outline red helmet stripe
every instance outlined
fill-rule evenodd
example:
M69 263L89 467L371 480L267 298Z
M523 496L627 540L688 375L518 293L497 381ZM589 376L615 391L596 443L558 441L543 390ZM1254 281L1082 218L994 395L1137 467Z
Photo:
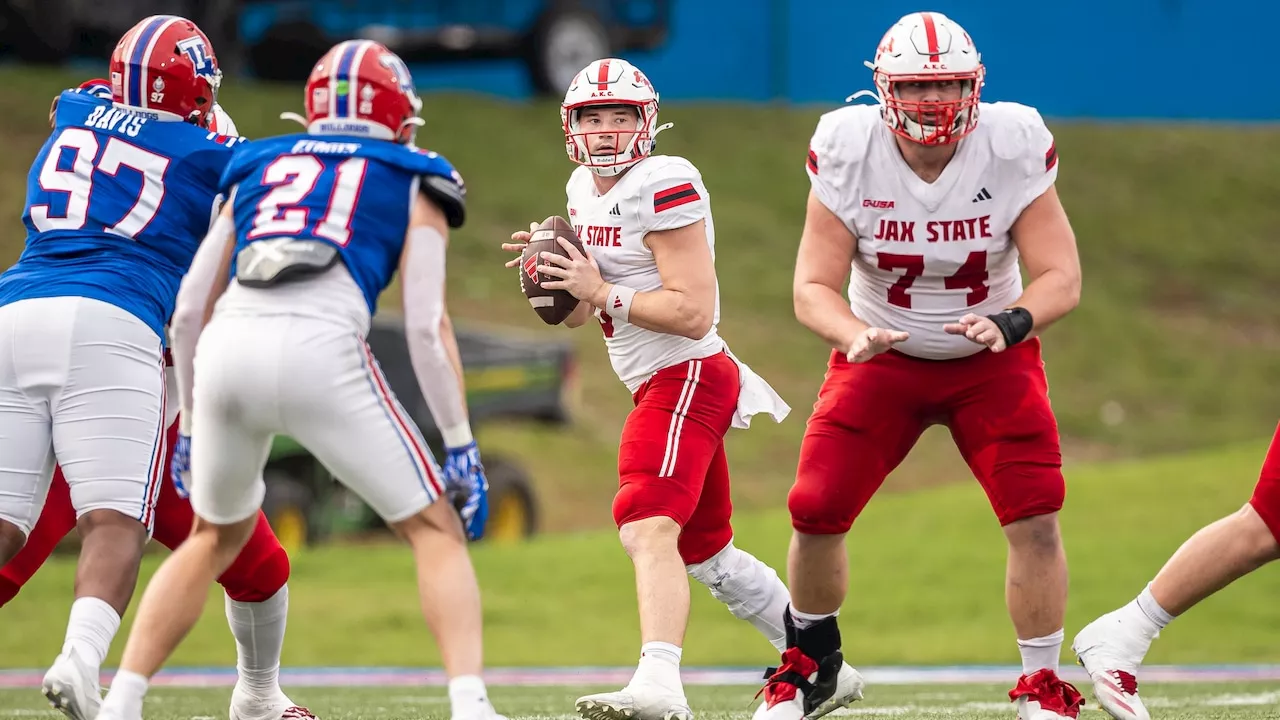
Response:
M141 61L139 65L140 73L140 93L137 97L139 107L147 108L150 92L149 62L152 54L160 39L168 28L179 20L172 16L161 16L158 28L154 22L148 26L148 31L153 27L157 27L149 37L139 39L139 46L144 47Z
M606 59L601 64L599 68L597 80L598 88L599 91L604 91L608 89L609 75L609 67L610 61Z
M921 14L923 20L927 43L930 56L930 61L935 63L940 62L940 51L936 26L932 13L925 12Z

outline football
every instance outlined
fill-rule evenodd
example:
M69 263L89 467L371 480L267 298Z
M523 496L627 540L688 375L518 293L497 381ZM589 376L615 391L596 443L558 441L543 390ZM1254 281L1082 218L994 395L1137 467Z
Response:
M537 272L537 266L547 264L538 257L543 252L550 252L567 257L569 253L558 243L558 238L564 238L585 254L585 250L569 221L559 216L552 216L543 221L531 234L531 238L522 251L520 270L521 289L538 315L546 324L557 325L565 321L577 306L579 301L566 290L558 289L554 290L544 289L541 284L557 278Z

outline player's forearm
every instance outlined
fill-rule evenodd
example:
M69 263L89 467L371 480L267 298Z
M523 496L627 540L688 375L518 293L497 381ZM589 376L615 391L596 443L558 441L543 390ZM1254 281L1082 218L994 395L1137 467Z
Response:
M445 241L438 231L427 228L419 228L409 233L401 270L405 327L411 363L422 394L447 447L459 447L472 441L464 394L460 358L457 353L455 336L445 308Z
M797 320L835 349L847 352L857 336L870 326L855 316L848 302L841 293L824 284L809 282L797 284L793 293L794 310Z
M458 383L458 387L464 399L466 395L465 384L465 377L456 336L450 316L446 308L440 323L439 335ZM464 400L461 407L465 418L469 415L467 405Z
M444 341L439 332L420 331L409 331L408 345L411 363L421 391L434 420L441 432L446 446L457 447L468 444L472 439L459 370L453 364Z
M1072 311L1079 303L1081 288L1081 279L1079 274L1059 269L1049 269L1029 283L1013 306L1025 308L1031 315L1033 322L1033 327L1029 337L1033 337Z
M576 328L585 324L591 316L592 310L592 305L588 302L584 301L580 301L574 310L564 322L565 326L569 328Z
M195 349L202 330L212 314L212 307L226 285L224 278L228 275L229 256L234 247L234 226L228 216L220 215L201 244L180 286L170 326L173 347L172 352L183 424L189 426L189 416L193 405L194 359Z
M664 289L653 291L638 292L606 283L598 298L593 298L592 303L611 315L617 316L629 323L651 331L681 336L697 340L705 336L711 330L713 315L714 295L709 302L678 290ZM630 305L623 314L618 311L619 300Z

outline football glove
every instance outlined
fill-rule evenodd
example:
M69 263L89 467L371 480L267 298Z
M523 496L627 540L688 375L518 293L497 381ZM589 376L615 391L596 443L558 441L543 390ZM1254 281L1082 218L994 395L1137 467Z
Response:
M443 468L447 496L458 511L470 540L478 540L483 537L488 516L488 485L476 442L472 441L466 445L446 449L446 461Z
M171 479L180 498L188 498L190 493L190 453L191 435L180 432L174 450L170 467Z

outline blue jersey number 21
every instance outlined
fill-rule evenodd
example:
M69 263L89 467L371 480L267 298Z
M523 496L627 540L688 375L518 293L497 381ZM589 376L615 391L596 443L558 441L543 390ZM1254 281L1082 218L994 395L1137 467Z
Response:
M264 168L261 184L272 188L259 203L252 229L246 235L246 240L302 234L307 231L309 212L302 204L315 187L326 166L313 155L283 155ZM363 158L349 158L336 166L336 177L323 215L309 231L317 237L327 239L343 247L349 244L354 206L358 200L365 176L368 161Z

